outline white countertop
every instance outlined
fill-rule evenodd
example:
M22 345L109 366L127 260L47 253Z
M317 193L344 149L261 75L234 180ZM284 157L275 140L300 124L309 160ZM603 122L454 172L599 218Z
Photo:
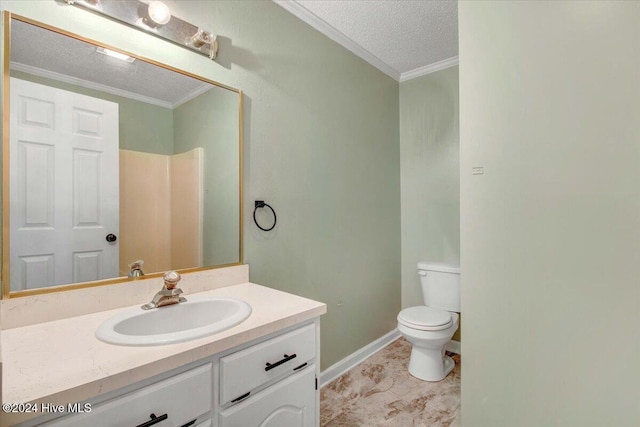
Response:
M244 283L195 294L199 296L221 296L238 298L250 304L253 311L249 318L240 324L220 333L186 342L161 346L139 347L118 346L99 341L94 334L99 325L108 318L131 307L115 309L2 331L2 401L9 403L23 403L30 402L64 404L79 402L126 386L178 367L201 359L326 313L326 304L251 283ZM0 425L5 427L41 414L11 414L1 413Z

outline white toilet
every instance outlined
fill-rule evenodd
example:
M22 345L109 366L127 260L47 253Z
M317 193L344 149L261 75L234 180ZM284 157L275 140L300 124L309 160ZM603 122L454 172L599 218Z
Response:
M454 366L454 361L445 354L444 346L449 342L459 325L460 299L460 266L450 264L426 262L420 262L418 266L418 274L420 278L422 292L425 305L406 308L400 312L397 318L399 331L405 338L413 344L409 367L409 373L415 377L428 381L439 381L443 379L450 373Z

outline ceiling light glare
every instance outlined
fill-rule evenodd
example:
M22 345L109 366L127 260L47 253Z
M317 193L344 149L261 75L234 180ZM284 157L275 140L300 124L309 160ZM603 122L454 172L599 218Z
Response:
M136 59L132 57L118 52L107 49L105 48L99 47L95 50L99 53L119 59L127 62L131 63Z
M165 25L170 21L171 17L171 13L169 7L160 1L152 1L148 6L148 15L151 20L155 23L159 25Z

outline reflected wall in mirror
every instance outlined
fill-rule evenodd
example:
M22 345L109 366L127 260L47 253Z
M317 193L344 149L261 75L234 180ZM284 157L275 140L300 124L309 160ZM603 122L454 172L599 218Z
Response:
M4 137L3 278L3 298L123 281L135 270L134 261L143 260L141 270L147 275L174 269L189 269L241 263L241 91L163 65L106 51L100 45L27 19L5 15L5 37L9 36L10 78L5 77L5 98L9 91L9 107L4 110L4 126L9 125L8 138Z

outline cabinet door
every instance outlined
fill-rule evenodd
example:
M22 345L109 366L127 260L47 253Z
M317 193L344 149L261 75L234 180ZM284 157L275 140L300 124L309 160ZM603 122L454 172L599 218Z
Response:
M315 366L313 365L258 393L254 396L220 413L220 427L311 427L315 425L316 413Z

